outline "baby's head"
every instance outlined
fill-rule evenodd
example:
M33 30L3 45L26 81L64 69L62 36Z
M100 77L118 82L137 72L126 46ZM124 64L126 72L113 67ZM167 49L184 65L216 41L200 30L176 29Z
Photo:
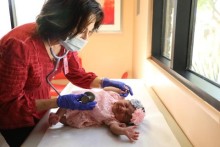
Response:
M116 119L120 122L125 123L128 125L137 125L141 123L143 121L145 113L145 110L143 106L139 100L135 99L128 100L122 99L124 100L120 100L114 103L112 107L112 110Z

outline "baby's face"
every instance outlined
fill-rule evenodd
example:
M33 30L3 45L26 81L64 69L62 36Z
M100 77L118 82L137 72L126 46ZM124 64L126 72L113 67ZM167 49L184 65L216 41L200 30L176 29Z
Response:
M132 113L136 110L135 109L132 105L129 100L120 100L116 102L115 102L112 107L112 112L113 112L116 119L120 122L125 123L129 123L132 117Z

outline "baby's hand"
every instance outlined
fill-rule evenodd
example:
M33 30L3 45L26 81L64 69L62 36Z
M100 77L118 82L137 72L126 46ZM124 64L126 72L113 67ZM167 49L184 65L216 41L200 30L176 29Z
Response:
M59 122L60 118L57 114L53 113L50 113L49 118L48 122L49 120L49 124L50 126L55 125Z
M136 126L130 126L125 128L124 127L125 135L131 140L129 141L134 142L136 140L138 140L139 134L140 133L134 130L138 127Z

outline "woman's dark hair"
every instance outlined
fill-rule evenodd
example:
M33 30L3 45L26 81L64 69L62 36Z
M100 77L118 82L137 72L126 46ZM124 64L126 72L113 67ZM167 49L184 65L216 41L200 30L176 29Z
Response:
M48 39L52 40L57 41L61 39L64 40L68 37L72 38L81 33L87 28L87 26L95 20L95 24L93 30L94 32L98 29L101 24L104 17L104 14L102 9L99 3L95 0L46 0L48 1L44 4L42 9L36 20L37 26L37 32L44 40L48 40Z

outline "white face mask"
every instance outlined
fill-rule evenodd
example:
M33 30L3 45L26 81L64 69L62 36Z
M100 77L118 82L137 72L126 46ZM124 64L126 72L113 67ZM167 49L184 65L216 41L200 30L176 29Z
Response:
M84 46L85 48L85 46L88 42L88 41L83 39L79 37L75 37L71 39L68 39L68 38L64 41L60 40L60 44L64 46L66 50L73 51L78 51L82 49Z

